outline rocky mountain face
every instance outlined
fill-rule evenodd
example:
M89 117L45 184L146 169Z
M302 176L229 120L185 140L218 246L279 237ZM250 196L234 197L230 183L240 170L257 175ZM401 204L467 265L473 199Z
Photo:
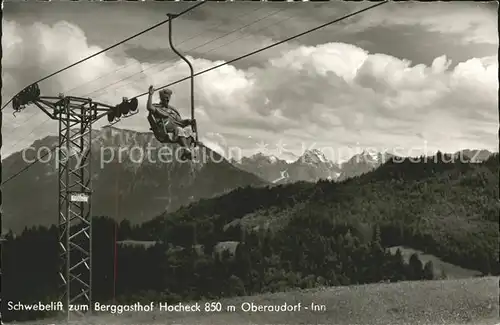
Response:
M340 173L340 167L327 159L321 151L316 149L305 151L301 157L290 163L273 156L267 156L261 153L258 153L250 157L245 157L240 161L233 161L234 165L243 170L254 174L269 182L276 184L281 184L302 181L309 181L314 182L320 179L336 179Z
M386 162L396 156L389 153L372 153L365 151L361 153L353 156L346 162L341 165L341 172L337 180L341 181L367 173L377 168L382 164Z
M262 153L258 153L250 157L243 157L241 161L237 161L233 160L232 163L237 167L243 170L254 174L267 181L272 182L281 182L282 173L288 169L288 163L285 161L277 158L273 156L268 156Z
M134 223L145 221L167 210L171 211L202 198L208 198L228 192L238 187L267 185L265 181L253 174L237 168L210 149L202 146L196 162L182 162L174 157L176 146L161 144L153 137L152 133L143 133L107 127L99 131L93 131L91 172L94 192L92 203L92 214L112 217L119 220L128 219ZM18 231L27 226L56 224L58 219L58 181L57 154L49 154L3 186L3 218L4 228ZM57 143L57 137L47 137L34 143L29 150L15 153L3 160L2 172L4 180L23 169L38 157L42 156L49 151L41 148L53 148Z
M167 210L171 211L202 198L208 198L229 192L238 187L290 183L302 181L315 182L321 179L329 179L340 181L363 174L375 169L392 157L398 157L387 153L370 153L366 151L354 156L340 166L328 160L320 150L309 150L293 162L288 162L273 156L267 156L261 153L241 160L228 162L215 152L205 147L200 147L200 154L196 162L183 163L171 157L177 147L158 143L151 133L143 133L107 127L99 131L93 131L92 158L92 180L95 195L92 204L93 215L109 216L119 220L128 219L134 223L142 222ZM47 155L48 149L57 145L57 137L47 137L33 143L29 150L13 154L2 160L2 176L4 181L29 165L39 157L41 161L31 166L3 186L3 219L4 229L22 230L25 226L57 224L58 210L57 154ZM492 153L486 150L472 150L466 149L453 154L453 158L478 162L486 160Z
M380 153L370 153L364 150L362 153L354 156L340 167L342 171L338 179L340 181L350 178L362 175L377 168L391 159L397 162L401 162L403 157L388 152ZM474 150L467 149L460 151L450 154L450 162L457 161L478 163L487 160L493 153L487 150ZM434 159L438 156L432 156L428 157L412 157L416 163L420 159Z
M341 171L339 166L326 158L324 154L319 149L314 149L310 150L306 150L300 158L290 164L289 174L291 179L295 181L317 181L321 179L325 179L336 180L338 177Z
M250 157L245 157L240 161L231 161L235 166L243 170L254 174L269 182L276 184L290 183L300 181L315 182L321 179L328 179L337 181L341 181L362 175L371 171L393 158L397 161L403 158L389 152L372 152L364 151L351 157L349 160L341 164L337 164L327 159L320 150L315 149L305 151L302 156L295 161L290 163L273 156L267 156L261 153L256 154ZM465 162L480 162L486 160L492 153L487 150L473 150L467 149L453 153L450 158L456 160L460 159Z

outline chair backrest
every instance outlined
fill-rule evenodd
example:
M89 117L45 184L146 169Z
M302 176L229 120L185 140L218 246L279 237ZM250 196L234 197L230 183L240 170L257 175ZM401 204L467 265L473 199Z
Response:
M157 140L162 143L166 143L173 142L172 135L168 133L166 133L163 127L162 123L162 119L163 117L156 114L150 112L147 117L154 135Z

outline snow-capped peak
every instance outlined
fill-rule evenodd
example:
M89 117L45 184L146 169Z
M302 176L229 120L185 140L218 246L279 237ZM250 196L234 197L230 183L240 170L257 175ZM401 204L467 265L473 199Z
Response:
M379 161L380 159L380 154L377 152L371 152L366 150L362 150L364 151L359 155L362 157L366 159L368 159L374 161Z
M267 157L269 158L270 162L274 163L278 162L279 159L275 156L274 155L271 155Z
M257 153L245 159L246 161L261 162L265 162L273 164L278 163L280 159L273 155L265 155L264 153L260 152Z
M366 150L363 150L362 152L351 157L348 161L343 164L356 163L367 163L371 165L377 166L383 163L392 156L389 152L378 152Z
M329 161L321 151L317 149L311 149L305 151L302 157L302 160L307 163L328 163Z

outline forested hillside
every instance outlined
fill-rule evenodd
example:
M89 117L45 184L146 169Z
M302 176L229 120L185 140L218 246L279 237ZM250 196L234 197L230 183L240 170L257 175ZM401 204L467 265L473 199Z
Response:
M498 249L499 201L498 154L481 164L446 163L439 159L426 162L388 162L376 170L360 177L339 183L322 181L315 184L299 183L268 188L242 188L217 198L202 201L158 217L150 222L135 227L124 221L118 226L119 240L154 241L158 243L147 249L141 246L119 247L116 298L123 302L160 300L173 301L225 297L308 288L320 285L346 285L390 281L429 279L447 276L433 272L432 262L424 265L415 254L406 264L401 253L391 254L388 248L397 245L407 246L434 254L449 262L487 274L499 274ZM29 229L15 239L10 234L4 247L4 300L41 301L57 300L58 268L57 228ZM113 261L114 221L105 217L94 218L94 298L100 301L110 301L113 297ZM42 315L12 313L4 310L5 319L24 319Z
M198 242L203 242L210 233L203 230L208 225L227 240L238 240L233 236L223 235L224 226L241 224L251 228L257 226L267 225L273 230L282 229L289 220L305 219L313 225L324 222L351 226L363 233L367 232L371 234L377 225L380 229L384 246L405 245L431 253L455 264L489 273L498 273L498 231L500 206L499 193L499 157L497 153L483 163L471 164L458 161L451 162L448 156L438 153L436 157L428 157L427 161L415 162L414 158L396 162L389 161L373 172L340 183L321 181L316 184L300 183L263 189L246 188L237 190L219 198L201 201L172 213L161 216L143 226L144 238L171 242L177 238L187 238L187 234L172 230L178 225L184 225L189 233L189 226L197 229Z

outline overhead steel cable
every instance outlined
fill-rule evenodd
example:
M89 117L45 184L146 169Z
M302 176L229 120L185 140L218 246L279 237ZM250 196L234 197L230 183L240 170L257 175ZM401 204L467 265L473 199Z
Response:
M249 23L232 30L216 38L203 43L192 48L187 51L195 50L199 48L203 47L218 40L240 31L243 29L253 25L271 16L273 16L285 10L286 9L280 9L273 12L267 14ZM93 91L81 97L87 97L92 94L104 92L108 88L112 86L120 83L137 75L143 74L145 70L146 71L153 68L158 66L168 61L169 60L165 60L161 62L150 66L145 69L135 73L127 77L121 79L102 88ZM174 67L178 64L166 67L160 71L163 71ZM120 86L114 89L117 90L123 86ZM131 82L126 84L127 85L133 82L132 80Z
M240 41L250 36L251 34L235 40L232 40L221 45L210 49L199 54L201 55L205 55L216 50L233 43L236 41ZM294 18L293 16L285 17L285 18L271 24L265 26L252 32L258 32L262 30L266 29L273 25L278 24L290 19ZM153 75L164 72L179 66L183 62L181 61L177 63L177 64L165 67L153 73ZM113 89L115 92L119 89L127 86L132 84L137 81L131 81L119 86ZM288 9L282 9L272 13L267 16L273 16L285 10L289 10ZM223 38L228 35L239 31L237 30L228 33L218 38ZM188 50L186 51L190 51L206 45L208 44L204 44ZM143 70L145 71L153 67L149 67ZM241 29L248 27L249 26L243 26ZM144 73L142 71L135 74ZM96 98L100 98L102 95L100 95ZM129 78L125 78L121 81L128 79ZM250 25L254 24L255 22L251 24ZM137 80L138 81L141 79Z
M262 20L270 16L273 16L285 10L286 9L280 9L255 20L247 24L233 30L220 36L206 42L193 48L189 49L189 51L199 48L223 38L239 31L245 28L257 23ZM161 62L153 65L143 70L121 79L113 83L109 84L103 88L96 90L79 97L86 98L95 93L100 93L104 90L110 87L123 81L131 78L139 74L141 74L145 71L160 65L168 61L169 60L165 60ZM24 138L9 146L8 149L13 148L33 134L41 127L53 119L47 118L46 120L39 124ZM127 65L88 82L91 82L100 79L100 78L127 67L131 65ZM197 33L194 37L190 37L179 44L181 44L186 42L191 39L198 37L204 33ZM180 64L175 64L168 67L166 67L159 71L168 70L175 67ZM259 8L253 10L249 13L246 13L237 17L245 16L260 10ZM114 89L114 91L132 83L133 81L120 86ZM37 116L36 112L25 121L28 121ZM78 88L81 86L78 86L68 91L70 91ZM222 25L222 24L215 26L218 27ZM224 47L227 43L223 45ZM207 53L213 50L208 51Z
M234 29L222 35L186 51L191 51L198 48L203 47L208 44L212 43L218 40L242 30L243 29L255 24L264 19L275 15L286 10L287 9L280 9L266 15L242 26ZM181 62L171 65L166 67L159 71L163 71L171 69L179 65ZM130 76L118 81L119 82L130 78L140 73L144 73L141 71ZM128 85L132 83L133 81L118 87L114 89L114 91ZM133 187L134 186L136 179L135 179L137 175L135 175L131 183ZM144 160L140 163L139 168L143 166ZM156 65L164 64L167 60L163 61ZM202 54L205 54L215 49L212 49ZM93 93L90 93L82 97L86 97ZM152 67L147 67L144 71L148 69ZM221 45L224 46L228 44L228 43ZM215 48L216 49L222 47L220 46ZM112 84L107 86L108 87L114 84ZM254 10L254 12L258 10ZM266 28L270 26L268 25Z
M64 91L64 93L71 92L77 89L94 82L112 74L122 70L131 66L137 62L134 62L129 64L122 66L112 71L106 73L91 80L87 81L72 88ZM206 33L207 29L205 29L205 31L194 35L189 37L178 44L179 45L183 44L189 41L197 38ZM249 15L262 9L263 8L257 8L252 10L241 15L236 16L235 18L240 18ZM216 25L208 27L208 29L213 28L221 27L225 23L220 23ZM146 60L151 58L155 55L150 55L146 57ZM166 62L167 61L163 61L159 64ZM86 95L80 97L86 97Z
M161 62L153 65L143 70L121 79L116 82L109 84L103 88L96 90L78 97L86 98L95 93L99 93L107 88L130 78L156 66L164 63L169 60L165 60ZM219 39L229 35L258 22L259 21L271 15L274 15L284 10L279 10L259 19L237 29L204 43L189 50L189 51L206 45ZM53 119L49 117L35 127L33 129L26 137L9 146L7 149L15 148L18 144L25 140L30 136L35 133L38 129ZM129 64L114 70L101 76L70 89L71 90L64 91L64 93L80 88L82 86L100 79L106 76L121 70L130 66L132 64ZM182 44L190 40L198 37L204 34L204 32L195 35L186 39L178 44ZM237 17L241 17L249 15L262 9L263 8L258 8ZM36 112L26 119L24 123L30 120L39 114ZM129 84L131 84L127 83L114 89L114 91L123 87ZM224 24L219 24L214 27L219 27ZM174 65L169 68L171 68L178 66ZM160 71L166 70L168 68L165 68Z
M110 50L130 40L148 32L165 24L170 20L170 17L146 29L123 40L115 44L104 49L89 56L52 73L34 82L26 87L26 88L39 83L52 77L55 75L60 73L73 67L90 59ZM177 18L177 17L186 13L205 3L204 1L196 4L181 12L175 17L171 18L173 19ZM15 96L14 96L1 108L2 112L7 105L11 103Z
M194 73L193 77L203 74L221 67L251 56L274 47L282 44L294 39L318 30L351 17L374 8L382 5L388 2L388 0L385 0L369 7L362 9L342 17L308 30L272 44L257 50L251 52L228 61L196 73ZM171 83L165 85L154 89L159 90L179 83L184 81L190 79L190 77L186 77ZM131 98L138 98L148 94L148 92L146 92Z
M388 3L388 0L385 0L369 7L356 11L352 13L339 18L328 22L308 30L272 44L270 45L238 57L234 59L208 69L195 73L194 76L200 75L216 69L223 66L251 56L284 43L294 39L318 30L356 15L367 11L373 9L386 3ZM6 181L2 182L2 186L3 185L16 177L52 152L52 150L43 156L39 158L8 178ZM176 84L189 79L191 77L187 77L179 80L175 82L156 88L156 90L168 87L172 85ZM143 93L132 98L138 98L149 93L147 92Z
M267 14L249 23L244 25L213 39L196 46L186 51L191 51L205 46L218 40L240 31L265 19L276 15L286 10L287 9L280 9ZM167 59L163 61L153 65L143 70L121 79L108 85L103 88L95 90L79 97L87 98L96 93L98 94L102 92L113 85L118 84L137 75L144 73L144 71L151 69L168 61ZM11 145L7 148L8 150L15 147L20 143L36 132L40 127L53 120L48 118L38 125L24 138ZM127 65L120 68L88 82L88 83L92 82L112 73L123 69L131 65ZM158 71L157 73L174 68L180 65L181 61L179 63L168 66ZM203 53L206 54L231 43L235 41L230 41ZM190 37L180 43L181 44L186 42L203 34L204 33L197 33L194 37ZM115 91L130 84L136 81L132 81L117 87L111 91ZM248 13L236 17L246 16L261 9L256 9ZM28 121L37 116L36 112L25 121ZM293 17L288 17L279 21L280 23ZM269 25L259 29L257 31L268 28L271 25ZM79 88L80 86L67 90L70 91ZM99 99L102 95L97 96ZM216 27L223 25L219 24ZM81 85L87 84L85 83Z

